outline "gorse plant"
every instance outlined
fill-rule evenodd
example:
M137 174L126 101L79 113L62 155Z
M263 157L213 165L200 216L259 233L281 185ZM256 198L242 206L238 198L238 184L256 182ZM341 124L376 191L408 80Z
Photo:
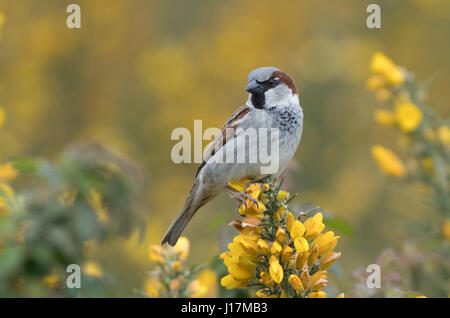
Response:
M442 234L445 239L449 240L450 214L450 124L448 120L441 119L432 108L427 105L425 100L426 92L429 82L421 84L416 81L414 74L397 65L382 53L375 53L370 64L372 74L367 83L368 88L374 92L383 105L383 108L377 109L374 114L376 122L384 126L392 128L400 133L404 141L404 156L407 160L402 160L392 151L378 144L372 148L372 154L384 173L393 177L402 178L411 182L419 182L427 186L429 190L431 201L440 213L439 225L443 225Z
M149 248L149 258L157 267L149 273L149 278L145 281L144 288L144 293L150 297L197 297L214 296L217 283L217 278L215 273L209 269L202 269L202 266L187 267L186 260L189 254L190 243L186 237L180 237L178 241L174 247L166 245L162 247L159 245L151 245Z
M367 87L375 93L382 106L375 111L374 116L376 122L397 132L401 141L401 159L391 150L379 145L372 146L372 154L382 171L389 176L411 183L419 183L426 187L430 204L434 207L435 215L427 218L414 227L413 239L402 245L399 251L387 250L380 255L377 262L382 268L384 285L377 291L372 291L362 288L362 284L358 285L354 292L362 296L377 295L383 297L414 297L423 293L447 297L450 273L449 259L450 229L450 127L448 119L442 119L426 102L426 92L431 81L422 84L417 82L413 73L397 65L382 53L377 52L373 55L370 67L372 74L367 83ZM361 269L355 276L362 281L366 278Z
M280 189L281 185L269 184L249 184L249 180L244 180L229 185L239 192L246 191L254 200L246 199L246 203L242 203L238 211L243 218L235 219L231 224L240 232L228 246L228 250L220 255L228 269L229 274L221 279L221 285L228 289L254 287L258 289L256 293L257 297L298 297L321 298L326 297L326 293L321 290L327 285L327 269L331 267L342 254L333 251L340 237L330 231L323 233L325 227L322 214L317 212L313 217L304 213L294 214L289 206L289 201L294 197Z

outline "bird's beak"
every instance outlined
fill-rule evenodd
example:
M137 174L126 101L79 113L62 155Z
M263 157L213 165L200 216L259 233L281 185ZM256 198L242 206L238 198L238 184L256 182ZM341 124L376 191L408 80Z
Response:
M257 94L265 92L263 86L256 81L257 80L252 80L248 85L246 88L246 91L250 92L248 93Z

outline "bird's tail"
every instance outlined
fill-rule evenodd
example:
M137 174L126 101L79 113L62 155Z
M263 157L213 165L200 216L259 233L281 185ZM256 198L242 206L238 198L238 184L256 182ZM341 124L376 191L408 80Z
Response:
M172 223L161 241L161 246L167 242L172 246L174 246L185 228L198 209L209 201L213 197L206 191L200 189L198 180L196 180L191 190L182 210L181 210Z

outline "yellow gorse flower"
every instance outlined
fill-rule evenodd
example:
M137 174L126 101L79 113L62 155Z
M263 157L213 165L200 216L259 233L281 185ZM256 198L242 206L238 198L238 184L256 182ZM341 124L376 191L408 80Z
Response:
M316 263L318 259L319 255L319 250L317 245L316 245L312 247L308 253L308 265L312 265Z
M376 80L371 79L368 83L369 88L373 89L377 89L382 87L386 85L394 85L394 86L403 84L405 77L403 71L390 59L384 54L380 52L376 52L373 56L370 65L370 69L374 74L378 76Z
M377 75L373 75L368 79L366 83L366 87L370 90L378 90L384 88L386 84L386 82L383 76Z
M151 277L146 280L144 284L144 292L150 297L154 298L158 298L160 294L159 293L159 288L161 287L161 283L155 278Z
M174 261L172 264L172 270L175 272L179 271L181 267L181 262L177 260L178 261Z
M265 205L259 200L256 205L252 200L246 198L246 204L242 203L239 209L239 214L244 215L251 218L256 218L260 219L263 217L263 213L266 209ZM261 188L259 184L251 184L246 191L250 196L256 200L258 199L261 192ZM246 186L242 187L242 183L230 183L230 187L231 187L240 192L244 190Z
M209 269L205 269L198 274L197 278L189 283L188 288L189 293L189 297L195 298L204 297L215 297L217 292L216 290L217 278L216 273Z
M294 215L290 212L288 210L287 214L286 225L288 231L291 232L292 225L293 225L295 220Z
M309 282L309 289L313 291L318 291L325 286L326 286L327 282L327 272L324 270L319 270L310 277Z
M280 226L276 233L276 237L275 235L277 241L281 244L285 243L286 239L286 233Z
M280 284L283 279L283 274L284 276L283 269L280 264L278 258L275 256L271 256L269 263L270 264L269 271L270 275L272 279L275 283Z
M101 277L103 276L103 270L101 266L96 262L92 261L88 261L90 262L86 262L83 267L83 272L87 275L100 278Z
M391 112L386 110L376 110L374 114L374 118L376 122L382 125L391 127L395 125L397 121L394 113Z
M18 174L18 172L14 167L12 163L8 163L0 165L0 181L10 181L16 178Z
M221 279L221 285L227 289L242 288L251 285L260 287L256 293L257 297L308 297L311 292L317 292L327 284L326 271L339 257L341 253L331 254L339 238L332 232L321 234L325 227L322 213L317 213L313 216L307 217L301 213L298 220L289 209L287 201L289 194L283 191L279 191L276 185L261 186L257 184L253 184L247 187L247 192L259 203L262 196L267 199L266 205L258 213L254 213L255 206L248 202L247 207L240 205L239 212L245 219L236 219L231 224L240 232L228 245L228 249L220 256L228 270L228 274ZM246 187L245 182L238 182L230 187L242 192ZM252 226L243 226L250 223Z
M288 280L290 284L297 293L300 292L302 292L304 289L304 287L300 279L297 275L293 274L292 273L289 277L289 280Z
M317 292L312 292L309 294L309 298L326 298L326 293L321 291Z
M305 263L307 259L307 252L299 252L296 257L296 259L295 266L297 270L298 270L302 269L305 264Z
M293 249L290 246L286 245L283 248L281 255L281 259L282 263L286 263L289 262L293 253Z
M372 146L372 155L377 162L381 170L388 175L395 177L402 177L405 175L406 171L405 167L400 159L390 150L380 145Z
M299 237L294 240L294 245L297 250L299 253L306 252L309 250L309 245L307 240L303 237Z
M180 260L185 260L188 256L189 255L190 245L189 240L185 237L180 237L177 242L175 246L173 248L174 252L179 255Z
M275 284L273 280L268 272L261 272L260 275L260 280L265 286L270 287L274 285Z
M228 245L229 252L222 253L220 257L224 260L225 265L228 267L229 275L222 278L221 282L224 287L229 289L247 286L249 280L255 277L255 264L251 262L261 250L258 245L258 236L255 234L242 233L234 238L233 242Z
M257 244L262 254L268 255L270 252L269 246L268 245L266 241L262 239L258 239Z
M273 243L271 249L271 251L270 251L272 255L274 255L279 256L283 248L283 246L279 243L281 242L276 241L274 242Z
M437 133L439 140L445 145L450 145L450 127L446 126L442 126L438 128Z
M327 233L321 234L313 241L312 245L318 247L318 251L320 257L321 256L329 252L334 249L340 236L335 236L333 231L328 231Z
M160 263L164 262L164 258L163 251L162 247L158 245L151 245L149 248L149 255L148 253L149 258L152 262L159 263Z
M306 239L310 239L318 235L322 232L325 227L323 223L323 217L322 213L318 212L311 218L307 219L304 223L305 231L306 231L305 235L304 235Z
M331 251L330 251L323 256L320 262L319 268L323 270L325 270L329 268L334 264L336 260L340 258L341 254L342 253L338 253Z
M396 104L395 113L395 117L398 124L401 129L405 132L410 132L415 130L420 124L423 116L421 110L414 104L410 102L400 102Z
M277 200L280 201L281 201L285 199L289 196L289 193L285 191L279 191L277 195Z
M294 240L302 238L306 230L304 225L298 220L295 220L292 225L291 227L290 234L291 238Z

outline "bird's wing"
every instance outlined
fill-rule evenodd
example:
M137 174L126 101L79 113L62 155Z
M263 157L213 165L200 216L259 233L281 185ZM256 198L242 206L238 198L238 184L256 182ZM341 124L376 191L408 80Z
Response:
M197 177L199 173L208 160L221 148L235 135L236 128L244 126L241 124L248 118L251 110L249 106L245 105L239 108L232 114L228 120L223 126L220 131L215 137L213 141L206 146L203 156L202 162L197 171L196 176Z

